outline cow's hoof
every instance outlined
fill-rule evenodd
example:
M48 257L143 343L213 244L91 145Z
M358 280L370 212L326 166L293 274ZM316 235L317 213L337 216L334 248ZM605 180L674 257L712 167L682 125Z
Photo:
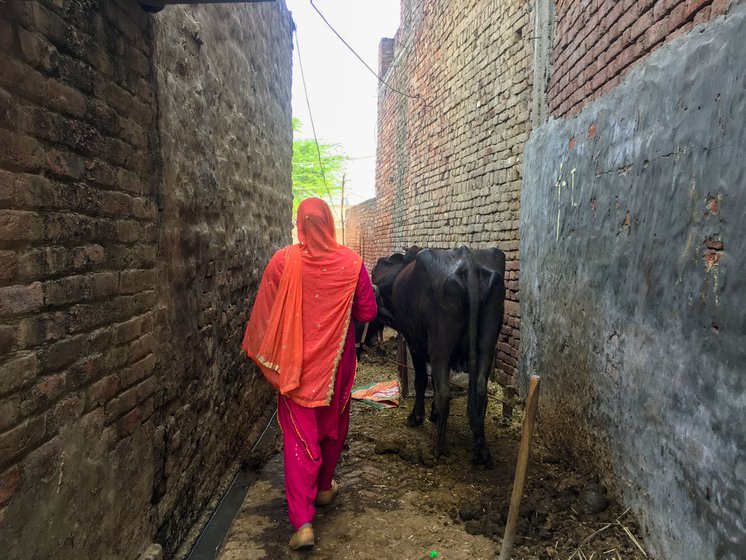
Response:
M413 412L408 416L407 421L407 425L410 427L417 427L422 425L424 420L423 416L419 415L420 416L417 415Z
M473 465L478 466L484 466L485 469L493 469L493 461L490 453L487 447L475 452L473 459Z
M435 410L436 409L432 409L430 414L429 419L431 423L436 424L437 422L437 418L438 416Z
M433 455L437 458L447 457L449 454L449 449L447 444L443 444L441 445L435 445L433 448Z

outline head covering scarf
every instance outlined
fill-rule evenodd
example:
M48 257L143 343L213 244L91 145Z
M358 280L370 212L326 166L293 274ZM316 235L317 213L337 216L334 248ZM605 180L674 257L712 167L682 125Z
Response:
M363 260L352 250L336 243L334 220L328 205L318 197L303 200L298 209L297 218L299 243L280 250L273 257L265 271L244 336L242 347L249 357L257 363L268 381L284 395L301 405L311 407L328 405L333 394L334 380L350 323L352 303Z

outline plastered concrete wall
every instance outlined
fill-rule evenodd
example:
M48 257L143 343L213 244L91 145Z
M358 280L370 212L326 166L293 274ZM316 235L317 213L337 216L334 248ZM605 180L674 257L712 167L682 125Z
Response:
M0 539L3 559L136 558L156 537L170 555L201 515L220 482L229 475L270 395L240 354L239 341L261 271L275 247L290 240L290 19L283 2L185 9L170 7L151 17L134 2L81 0L44 2L10 2L0 5L0 368Z
M519 339L518 250L518 219L523 145L530 129L531 61L533 57L531 3L520 0L501 1L493 0L403 0L401 25L394 40L383 40L379 58L385 80L398 89L416 98L402 96L381 85L379 91L376 185L377 204L374 217L367 218L375 227L376 258L411 245L452 248L464 244L474 247L496 246L508 255L505 325L500 336L496 360L500 382L510 385L516 372Z
M586 104L574 118L554 119L534 130L526 147L521 209L522 382L533 372L543 376L540 428L557 449L568 449L608 474L623 501L632 507L645 531L650 553L659 560L741 559L746 548L746 430L746 334L743 271L746 248L742 229L746 219L746 127L746 8L743 4L659 48L627 74L614 90Z

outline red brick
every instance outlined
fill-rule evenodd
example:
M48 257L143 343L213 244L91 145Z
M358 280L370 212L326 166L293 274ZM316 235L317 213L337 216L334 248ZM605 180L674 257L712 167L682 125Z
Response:
M119 274L114 272L104 272L100 273L89 275L91 297L94 299L98 299L114 295L119 292Z
M99 379L103 373L108 371L105 366L105 356L99 353L87 356L77 362L70 367L68 374L68 382L72 388L78 388L89 384Z
M132 220L121 220L116 223L116 234L118 242L129 243L137 241L140 235L141 227L139 222Z
M73 88L58 81L50 78L46 84L46 105L50 108L64 114L68 114L77 117L83 117L86 112L86 101L84 96Z
M0 146L4 147L0 153L0 162L12 169L26 171L35 171L41 169L44 164L44 150L37 140L23 134L16 132L11 132L4 129L0 129Z
M144 379L153 373L155 365L155 354L149 354L149 355L137 362L126 368L122 371L121 378L123 387L128 387Z
M140 360L149 354L154 351L154 334L150 331L138 339L129 343L128 348L128 362L134 362Z
M126 294L140 292L149 289L153 289L155 286L155 271L151 269L152 270L133 270L123 271L121 274L121 293Z
M713 18L727 13L729 9L731 4L731 0L713 0L711 7L711 11L710 16Z
M87 276L83 275L75 275L44 283L45 304L48 306L57 306L84 301L90 298L90 284Z
M100 239L104 241L103 237L99 231L101 227L102 221L91 217L77 214L67 213L54 213L50 212L45 215L46 234L46 238L51 242L59 244L68 243L83 243Z
M683 25L671 33L666 37L666 42L672 41L690 32L693 28L693 22L688 22Z
M632 41L636 40L639 36L646 32L654 23L653 12L651 11L647 11L638 18L631 27L631 31L630 35L629 40Z
M85 167L83 158L76 154L61 149L53 148L46 155L46 167L48 171L56 175L77 179L83 177Z
M682 26L686 21L686 13L685 15L686 6L684 2L682 2L674 7L674 8L670 13L668 17L668 29L667 31L669 35L675 30Z
M137 404L138 400L137 396L138 386L135 386L124 392L107 403L105 407L106 419L110 422L117 419L130 410Z
M41 283L37 282L28 285L17 285L0 288L0 315L12 315L28 313L41 310L43 303L43 293Z
M66 338L50 345L44 350L43 355L44 371L58 371L78 360L82 356L84 345L84 336L80 335L74 337Z
M115 326L113 332L113 342L118 345L129 341L140 336L142 331L143 317L137 317Z
M43 417L37 417L27 420L16 427L4 433L0 434L0 465L7 465L11 463L27 450L32 449L37 445L43 441L45 433L45 421Z
M6 53L0 53L0 67L3 71L0 74L0 84L13 92L36 101L43 101L44 95L46 88L46 80L42 74L32 69L20 61L13 58L9 58Z
M668 30L668 20L664 18L653 25L647 30L644 36L646 46L649 48L656 45L664 40Z
M50 403L55 401L65 392L67 378L65 373L45 377L40 379L33 388L32 391L33 398L39 401Z
M49 275L56 275L64 272L67 268L67 249L63 247L42 247L44 248L35 249L22 253L19 258L19 275L20 279L29 281L42 278Z
M17 254L15 251L0 251L0 283L13 280L17 275L18 261Z
M126 346L111 348L106 355L106 367L111 370L119 368L123 366L127 363L128 359L128 350Z
M79 247L71 250L70 253L74 269L79 270L94 265L105 263L106 261L105 249L101 245L95 244L94 244L83 247Z
M33 212L12 210L0 210L0 241L35 241L44 237L44 227L41 219L38 214Z
M161 388L159 380L154 377L152 377L140 383L136 388L137 390L137 401L141 402L148 398Z
M85 343L86 352L92 352L96 353L105 352L111 348L113 337L113 327L105 327L94 331L87 336Z
M131 434L140 424L142 420L143 414L142 410L139 408L135 408L121 418L117 422L117 432L119 437L122 438Z
M119 217L131 215L132 213L133 198L124 193L113 191L103 191L101 194L101 202L100 209L102 214Z
M55 75L64 83L71 86L76 90L85 94L92 94L96 72L88 63L66 55L58 55L55 59Z
M665 16L673 10L683 0L658 0L653 8L654 12L654 19L657 21L661 20Z
M695 25L706 22L710 19L711 15L711 6L706 6L696 13L694 20Z
M20 395L15 395L13 396L7 396L0 399L0 432L7 430L17 424L19 420L20 408Z
M95 408L105 404L119 392L119 378L117 374L112 374L96 382L87 389L87 408Z
M116 180L115 181L116 173L113 167L107 163L99 159L85 159L83 165L83 171L82 178L92 182L97 185L101 185L105 187L110 187L115 186Z
M37 69L49 73L52 68L52 53L55 49L43 39L41 35L35 32L29 31L23 28L18 28L18 36L20 41L21 53L26 62Z
M65 315L61 313L50 313L52 314L37 315L27 318L21 320L19 324L18 337L18 343L20 348L27 349L34 348L46 342L60 339L65 333Z
M695 14L699 11L704 7L712 3L712 0L686 0L685 4L684 17L688 20L694 19Z
M117 188L123 191L137 195L143 194L144 190L142 182L138 176L134 173L125 169L120 169L117 173L115 183Z

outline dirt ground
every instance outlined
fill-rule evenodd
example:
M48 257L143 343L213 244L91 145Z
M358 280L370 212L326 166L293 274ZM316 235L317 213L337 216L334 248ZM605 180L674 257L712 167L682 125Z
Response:
M279 431L275 432L276 441L262 457L252 457L252 464L260 470L258 480L249 488L243 504L219 553L220 560L275 558L354 559L413 559L436 558L451 560L494 558L499 554L512 486L522 421L520 407L515 408L511 419L503 419L499 388L492 386L486 420L486 433L495 464L492 470L471 467L471 435L466 415L466 393L454 388L447 430L450 456L437 462L429 451L434 426L427 421L419 428L408 428L405 423L414 399L405 400L400 408L378 409L353 400L348 445L335 474L342 490L333 505L318 509L314 525L317 546L310 552L291 552L287 545L292 532L287 519L287 507L284 497ZM643 560L644 543L632 518L599 483L594 473L578 471L542 446L539 416L521 509L513 558L521 560L567 559L592 560ZM386 342L387 356L364 356L359 364L356 385L396 378L393 340Z

